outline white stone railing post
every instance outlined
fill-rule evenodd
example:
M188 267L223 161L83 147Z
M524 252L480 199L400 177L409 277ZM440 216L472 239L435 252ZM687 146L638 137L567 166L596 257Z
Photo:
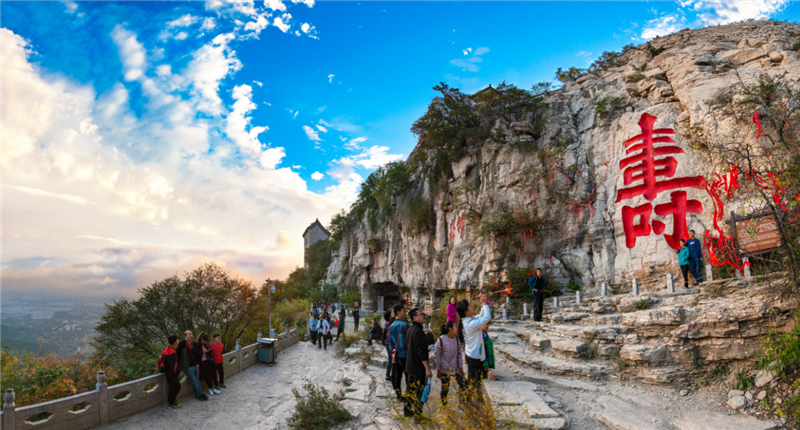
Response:
M741 278L741 272L737 267L735 270L735 279L740 280Z
M744 267L744 276L745 278L749 278L751 277L751 273L750 266L749 264L745 264ZM743 260L744 263L749 263L749 257L744 257Z
M510 296L506 296L506 304L510 304Z
M526 316L528 315L528 305L529 304L525 303L523 305L523 315Z
M262 337L262 333L259 331L257 335L257 343Z
M706 281L713 281L713 277L712 266L709 264L705 266L706 276Z
M3 423L3 430L16 430L15 396L14 390L12 388L8 388L4 395Z
M235 346L235 351L239 351L240 349L240 340L238 339L236 339Z
M507 309L503 308L502 311L502 318L505 320L509 319L507 317Z
M637 296L640 294L640 287L639 280L635 278L633 280L632 291L632 295Z
M580 291L576 291L576 304L581 304L581 293Z
M110 404L109 406L108 386L106 380L106 376L102 370L97 373L97 382L96 389L98 393L98 408L100 425L106 425L109 421L109 412Z
M559 306L559 302L558 297L553 297L553 306L556 308L560 307Z
M672 293L676 292L675 291L674 284L674 277L672 273L668 273L667 276L667 292Z
M608 296L608 283L604 282L601 285L601 297L605 297Z

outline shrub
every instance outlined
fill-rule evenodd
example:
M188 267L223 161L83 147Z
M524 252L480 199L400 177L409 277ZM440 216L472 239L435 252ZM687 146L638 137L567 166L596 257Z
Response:
M516 237L526 232L530 233L531 231L535 233L540 231L544 228L544 224L541 218L526 212L518 213L514 213L509 211L492 214L481 220L477 234L481 237L494 239L506 237Z
M650 301L647 299L643 299L645 300L638 301L634 303L634 305L637 309L642 310L644 310L648 308L650 304Z
M380 168L382 174L377 181L375 188L372 194L380 207L385 208L389 207L393 202L394 198L407 189L409 185L410 176L407 168L403 162L392 162Z
M764 339L756 366L759 369L775 371L778 378L783 378L794 373L800 364L800 329L796 325L791 332L783 333L774 330ZM774 361L776 363L774 368L770 368L770 364Z
M596 351L591 345L587 343L578 347L578 354L581 359L586 360L590 360L596 357Z
M600 118L604 119L615 112L619 107L621 100L616 97L612 97L604 96L597 101L594 106L594 111Z
M582 69L571 67L565 71L560 68L558 68L555 74L555 78L559 81L563 83L567 83L575 80L582 75L586 73L586 69Z
M735 377L736 380L734 389L745 391L753 387L754 385L755 375L749 375L741 373L737 373Z
M627 360L624 358L620 357L618 353L614 353L611 357L612 362L614 362L616 366L617 366L619 371L624 371L627 366Z
M581 286L575 280L571 279L570 280L566 287L570 290L573 291L579 291L581 290Z
M343 394L333 395L324 387L314 384L306 384L302 387L306 394L302 394L296 387L292 387L292 392L297 402L295 409L288 421L289 426L296 429L309 430L328 430L337 425L351 420L353 416L339 402L344 398Z
M636 73L626 76L626 82L631 83L635 83L645 79L645 75L644 74L640 72L636 72Z
M374 254L374 253L381 252L382 250L382 244L381 239L375 236L371 236L367 241L367 246L370 252Z
M391 417L397 421L397 428L405 430L460 430L464 429L477 430L509 430L519 428L514 422L520 418L513 416L511 411L490 401L487 395L483 394L484 401L479 401L474 388L468 387L462 390L455 383L451 383L451 389L448 404L443 404L438 396L431 395L421 415L413 418L404 417L402 403L396 402L390 402Z
M665 47L661 47L657 48L653 47L650 42L647 42L644 49L653 58L657 56L666 50L666 48Z
M362 340L363 334L360 330L359 332L352 334L352 335L344 333L340 336L338 336L338 340L336 342L336 353L340 356L345 356L345 350L354 344ZM359 327L364 327L361 323Z
M522 267L515 265L511 265L505 269L506 278L506 282L511 282L512 287L518 297L532 297L527 281L535 274L536 267ZM559 291L559 287L553 282L550 274L544 273L543 275L545 279L545 289L544 296L549 297L554 295Z
M628 63L621 58L623 54L619 52L609 51L605 51L590 65L589 70L590 72L595 73L606 70L610 68L622 66Z
M409 204L409 229L412 234L422 234L431 231L434 223L434 214L432 205L430 200L424 197L422 193L413 196Z

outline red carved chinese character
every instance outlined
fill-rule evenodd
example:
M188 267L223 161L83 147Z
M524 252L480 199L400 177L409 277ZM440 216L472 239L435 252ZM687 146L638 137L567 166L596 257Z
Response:
M651 232L651 228L649 224L649 220L652 209L652 204L648 203L634 208L629 206L622 207L622 217L623 227L626 238L626 247L633 248L638 237L648 236ZM640 220L638 224L634 224L635 218L640 215Z
M654 143L675 143L670 136L653 136L657 134L676 134L672 129L653 129L657 117L644 113L638 123L643 133L624 142L628 156L620 161L619 165L623 172L623 182L627 186L640 181L637 185L618 190L616 202L641 196L650 201L654 200L661 192L690 187L701 187L705 182L703 176L674 178L678 163L676 159L667 155L685 153L680 147L671 145L655 147ZM687 213L702 213L703 209L702 204L696 200L687 200L685 191L671 193L672 201L655 206L655 213L659 216L673 215L673 233L664 237L672 249L679 249L679 239L688 237L686 217ZM648 203L637 207L624 206L621 212L627 247L632 249L638 237L648 236L651 232L650 219L652 204ZM667 228L663 222L655 220L652 224L652 231L659 235ZM639 224L634 224L636 216L640 217ZM656 178L673 178L659 180Z
M657 205L654 209L656 215L661 216L673 215L673 227L671 235L664 235L666 241L673 249L678 250L680 247L679 240L688 238L688 231L686 219L686 213L692 213L699 214L703 212L703 208L701 202L697 200L687 200L687 191L678 191L671 193L671 202ZM665 227L664 223L657 221L653 221L652 226L655 233L660 234L664 231Z

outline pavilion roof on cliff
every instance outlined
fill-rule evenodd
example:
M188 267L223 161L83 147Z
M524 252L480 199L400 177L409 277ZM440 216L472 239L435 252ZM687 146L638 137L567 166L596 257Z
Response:
M314 222L307 227L301 237L305 237L310 230L316 226L317 226L328 236L330 236L330 232L323 226L317 218Z

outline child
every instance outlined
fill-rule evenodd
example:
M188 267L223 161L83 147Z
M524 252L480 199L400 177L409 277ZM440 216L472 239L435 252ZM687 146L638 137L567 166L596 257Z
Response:
M165 374L165 378L168 386L168 406L173 409L182 407L176 400L181 388L180 382L178 378L179 373L178 362L178 357L176 350L179 344L178 337L173 334L168 337L168 345L162 353L160 359L161 363L161 367L160 371Z
M213 360L214 358L214 371L212 374L212 378L215 386L215 390L219 393L219 388L226 388L224 381L224 360L222 355L224 350L224 346L221 342L221 336L218 334L214 334L213 338L214 342L210 344Z
M198 338L202 352L200 364L200 378L207 384L209 395L220 394L220 391L214 389L215 385L213 381L212 374L215 373L214 361L211 352L208 335L203 331Z
M488 334L489 323L488 321L482 326L481 326L484 345L484 349L486 353L486 358L483 362L483 378L493 380L494 377L489 378L489 369L495 369L495 359L494 354L493 343Z

